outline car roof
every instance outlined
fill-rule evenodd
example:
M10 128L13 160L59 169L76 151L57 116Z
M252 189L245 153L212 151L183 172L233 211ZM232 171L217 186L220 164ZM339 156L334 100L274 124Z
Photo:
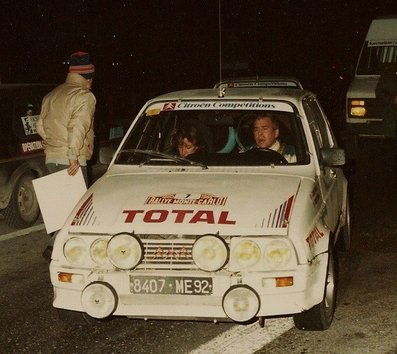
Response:
M215 85L214 88L224 87L231 88L244 87L248 88L261 87L273 87L295 89L303 89L301 82L297 78L290 76L260 76L258 77L248 77L230 78L222 80Z
M314 95L310 91L304 90L294 90L283 88L242 88L222 89L218 88L177 91L161 95L149 101L150 102L161 100L168 101L191 100L207 100L222 99L226 100L229 99L255 100L264 99L288 101L296 104L308 95Z

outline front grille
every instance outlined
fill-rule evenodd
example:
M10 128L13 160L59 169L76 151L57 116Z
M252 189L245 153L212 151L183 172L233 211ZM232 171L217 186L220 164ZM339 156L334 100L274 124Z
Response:
M173 270L177 269L182 270L193 270L198 269L192 258L192 248L194 240L173 239L163 240L150 240L146 239L142 240L144 247L144 258L142 262L138 267L138 269L162 269Z

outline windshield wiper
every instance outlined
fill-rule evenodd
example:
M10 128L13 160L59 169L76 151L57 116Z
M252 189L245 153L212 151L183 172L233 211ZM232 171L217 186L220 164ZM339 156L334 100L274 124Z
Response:
M203 168L204 169L208 169L208 166L202 163L190 160L186 158L182 157L157 151L151 150L131 149L127 149L129 150L123 150L119 152L126 152L134 154L138 153L139 154L146 155L152 157L158 157L165 160L171 160L177 162L183 162L183 163L195 166L199 166ZM143 165L150 161L151 159L148 160L143 162L139 165Z

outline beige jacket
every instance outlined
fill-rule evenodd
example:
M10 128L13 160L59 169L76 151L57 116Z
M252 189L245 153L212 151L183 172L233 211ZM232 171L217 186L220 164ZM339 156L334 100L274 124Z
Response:
M60 162L65 161L68 165L68 160L79 160L80 164L85 165L86 161L91 158L93 151L94 135L93 126L96 101L95 97L89 89L89 84L87 80L80 75L75 73L69 73L65 82L57 87L44 97L42 104L41 112L36 127L37 131L46 143L45 152L47 162Z

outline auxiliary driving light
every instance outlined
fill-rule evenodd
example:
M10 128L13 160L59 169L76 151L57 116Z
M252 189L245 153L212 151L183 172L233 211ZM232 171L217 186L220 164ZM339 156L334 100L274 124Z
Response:
M236 322L244 323L253 319L257 314L260 308L260 300L258 294L250 287L246 285L237 285L230 288L225 294L222 301L223 305L223 309L226 315L231 319Z
M243 240L239 242L233 250L233 258L242 269L254 266L260 259L261 253L260 249L257 243L251 240Z
M205 271L215 271L219 270L223 268L227 262L229 257L227 244L222 238L214 235L204 235L196 240L193 246L192 251L192 257L196 265L201 269Z
M72 263L71 264L80 266L84 264L86 255L87 253L87 248L85 243L83 239L77 237L73 237L66 241L64 245L64 250L63 248L64 255L68 262Z
M100 266L104 266L108 264L109 262L107 256L107 245L108 243L106 239L98 239L93 242L93 243L90 248L90 254L91 258L96 264Z
M292 252L290 247L288 243L284 241L280 240L274 240L267 244L264 253L264 258L266 263L273 269L280 269L286 267L289 263L292 257Z
M142 260L144 255L143 246L140 240L136 237L134 235L122 233L123 234L117 234L112 237L108 243L107 250L107 254L109 258L113 265L120 269L126 270L135 268Z
M95 318L102 319L107 317L111 315L115 311L117 307L118 301L117 295L114 289L108 284L101 282L93 282L86 287L83 291L81 296L81 300L82 306L85 312L90 316Z

